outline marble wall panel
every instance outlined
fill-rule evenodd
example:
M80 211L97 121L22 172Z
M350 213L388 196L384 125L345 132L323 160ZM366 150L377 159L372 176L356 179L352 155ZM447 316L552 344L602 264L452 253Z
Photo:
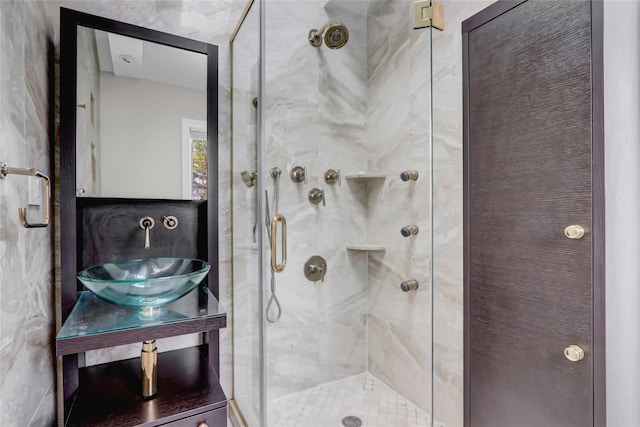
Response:
M266 83L264 105L265 117L266 171L277 165L282 171L279 210L287 218L288 240L288 263L284 273L276 274L277 292L283 311L280 321L266 326L267 355L266 363L268 400L361 372L366 369L366 254L347 252L345 244L366 242L366 194L360 186L342 182L342 186L330 186L323 181L324 172L330 168L339 169L344 175L367 169L366 122L366 10L363 2L309 1L301 2L271 1L266 4ZM312 47L306 38L310 29L320 27L330 20L338 20L347 25L351 34L347 45L339 50ZM324 282L309 282L303 274L304 262L313 255L321 255L327 260L328 269ZM326 206L310 204L306 195L313 187L325 189ZM288 176L294 166L307 167L307 183L294 183ZM264 178L269 195L273 195L273 181L267 174Z
M369 169L375 172L388 174L384 183L370 189L368 197L368 225L370 242L386 244L386 252L372 254L369 259L368 330L368 369L423 410L430 414L431 352L431 312L429 264L430 260L430 211L429 188L430 174L429 123L430 71L429 30L413 30L411 23L412 1L389 0L372 2L368 18L368 118L367 137L369 152ZM420 284L418 290L407 293L401 292L400 283L408 279L416 279ZM408 238L401 237L400 228L415 223L419 228L419 234ZM419 175L418 181L402 182L399 173L409 169L417 170Z
M463 424L463 271L462 170L462 48L461 23L493 2L489 0L465 1L443 0L446 16L446 31L433 31L433 85L434 107L433 111L434 155L434 335L434 418L437 426L455 427Z
M30 178L11 175L0 183L0 396L0 426L48 426L53 424L55 414L54 385L54 358L52 352L52 343L54 331L54 309L52 228L26 230L19 225L16 208L27 205L27 186ZM42 2L2 1L0 7L0 159L15 167L35 167L50 175L49 131L50 88L53 83L49 78L53 48L54 28ZM35 223L42 216L42 206L29 208L29 219Z

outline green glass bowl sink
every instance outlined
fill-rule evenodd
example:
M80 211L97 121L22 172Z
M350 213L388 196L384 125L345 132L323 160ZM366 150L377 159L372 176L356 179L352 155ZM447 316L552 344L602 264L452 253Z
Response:
M117 306L151 312L186 295L200 284L210 270L211 265L203 260L183 258L168 258L152 258L127 260L105 263L82 270L78 275L79 280L83 283L86 288L98 297Z

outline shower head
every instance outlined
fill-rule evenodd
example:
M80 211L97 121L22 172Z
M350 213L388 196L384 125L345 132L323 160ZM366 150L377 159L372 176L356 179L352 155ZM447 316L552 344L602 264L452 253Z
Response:
M315 47L321 46L323 33L325 44L332 49L339 49L345 45L349 38L349 33L347 27L341 23L329 23L322 26L319 30L313 29L309 31L308 39L311 45Z
M242 180L245 185L249 188L253 187L255 185L257 178L257 173L253 172L249 173L248 171L242 171L241 174Z

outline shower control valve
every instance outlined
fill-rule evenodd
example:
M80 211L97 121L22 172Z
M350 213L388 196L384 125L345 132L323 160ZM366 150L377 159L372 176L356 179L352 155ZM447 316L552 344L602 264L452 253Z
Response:
M304 273L306 278L311 281L315 282L319 281L323 282L326 274L327 268L327 264L326 260L322 256L314 255L306 261L304 268Z
M327 184L333 185L337 183L340 187L341 185L341 175L339 170L332 169L328 169L325 173L324 175L324 179Z
M324 190L317 188L313 188L313 189L309 191L308 196L309 201L314 204L318 204L322 201L323 206L326 206Z
M408 171L404 171L400 174L401 180L406 182L411 180L416 181L418 178L418 172L414 170L406 170Z
M407 237L418 234L419 229L417 225L408 225L406 226L401 228L401 232L402 236Z
M298 183L302 182L307 183L307 172L306 167L296 166L290 172L290 176L293 182Z

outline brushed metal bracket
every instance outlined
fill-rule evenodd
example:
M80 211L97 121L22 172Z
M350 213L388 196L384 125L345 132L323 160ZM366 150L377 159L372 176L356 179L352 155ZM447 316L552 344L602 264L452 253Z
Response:
M434 0L428 1L417 1L413 3L414 20L413 25L414 29L426 28L430 26L439 30L443 31L445 22L444 15L444 5Z
M43 180L43 194L44 198L43 202L44 206L44 218L42 223L29 223L27 219L27 208L18 208L19 223L25 228L41 228L49 226L50 216L50 200L51 194L49 177L37 169L33 168L26 169L9 167L5 162L0 162L0 179L5 179L10 174L29 176L33 176Z

